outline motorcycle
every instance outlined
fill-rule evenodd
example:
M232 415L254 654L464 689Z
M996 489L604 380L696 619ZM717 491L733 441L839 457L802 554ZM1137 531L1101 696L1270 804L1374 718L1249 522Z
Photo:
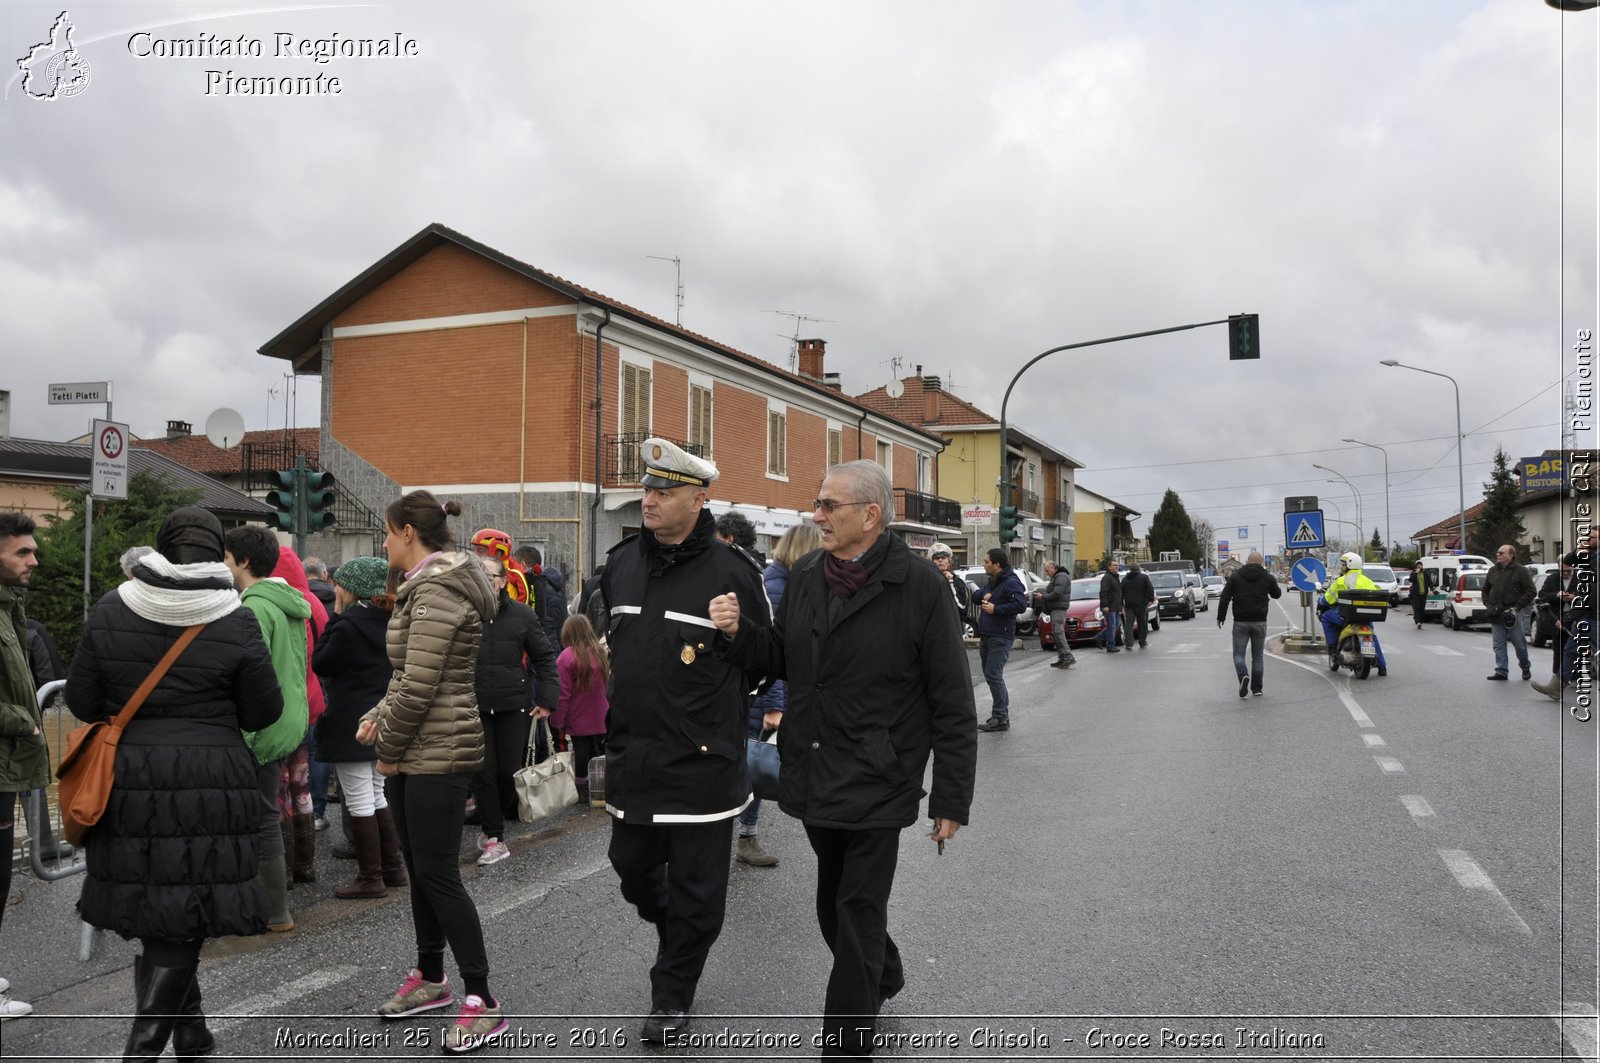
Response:
M1377 652L1376 641L1372 624L1385 618L1388 606L1387 598L1380 593L1345 592L1340 594L1336 603L1343 624L1336 639L1328 648L1328 664L1330 672L1337 672L1342 665L1358 679L1367 680L1376 660ZM1320 594L1325 588L1318 582L1318 615L1336 606L1327 602Z

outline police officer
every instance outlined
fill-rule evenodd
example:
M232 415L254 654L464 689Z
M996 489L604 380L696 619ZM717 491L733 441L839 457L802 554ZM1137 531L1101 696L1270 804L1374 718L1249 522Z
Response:
M670 1030L683 1031L709 950L721 931L728 884L732 823L751 799L744 753L749 699L760 678L747 675L712 652L717 629L707 616L710 599L727 592L737 595L742 613L767 628L772 619L757 565L745 553L718 540L712 515L705 507L717 467L658 437L643 442L642 530L609 551L600 590L609 608L609 646L613 673L607 743L607 811L614 817L609 857L620 878L621 893L658 932L660 946L651 973L651 1010L640 1031L641 1040L664 1044Z

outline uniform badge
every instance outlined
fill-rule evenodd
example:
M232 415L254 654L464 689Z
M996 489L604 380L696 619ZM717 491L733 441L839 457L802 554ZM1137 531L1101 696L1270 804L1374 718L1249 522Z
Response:
M696 659L696 651L694 647L688 644L684 644L680 653L680 659L686 666L694 663Z

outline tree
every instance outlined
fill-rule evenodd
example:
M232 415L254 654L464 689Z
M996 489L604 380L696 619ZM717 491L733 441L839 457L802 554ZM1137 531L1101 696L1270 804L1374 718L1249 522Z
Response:
M54 496L72 508L72 514L65 518L48 514L37 534L39 564L30 578L27 614L45 624L65 661L76 648L83 628L84 530L84 490L65 486L55 489ZM197 489L175 490L166 481L150 473L136 473L129 478L127 500L95 500L89 597L91 603L124 579L119 562L122 555L131 545L154 545L159 526L174 509L196 503L203 493Z
M1195 540L1202 552L1201 560L1202 564L1209 564L1216 541L1215 528L1211 521L1202 517L1192 518L1191 525Z
M1367 545L1366 552L1366 559L1370 561L1381 561L1386 553L1382 537L1378 528L1375 526L1370 540Z
M1526 529L1519 515L1517 504L1521 496L1514 476L1509 468L1509 457L1502 449L1497 446L1490 480L1484 483L1484 505L1468 536L1469 552L1493 558L1500 545L1510 543L1516 547L1518 563L1528 563L1530 555L1525 543Z
M1194 525L1176 492L1169 488L1165 493L1161 504L1152 520L1149 535L1150 550L1153 557L1159 558L1161 553L1167 551L1177 551L1180 557L1200 563L1204 561L1204 555L1196 538Z

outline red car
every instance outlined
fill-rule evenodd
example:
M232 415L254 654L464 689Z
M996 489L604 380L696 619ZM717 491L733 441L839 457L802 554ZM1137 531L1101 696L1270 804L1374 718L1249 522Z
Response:
M1069 645L1086 643L1095 639L1101 632L1103 625L1099 611L1100 575L1072 581L1071 597L1065 627L1065 633ZM1038 629L1041 649L1052 650L1056 648L1050 613L1040 611ZM1153 600L1148 607L1147 622L1151 631L1159 628L1158 604ZM1119 644L1125 644L1124 628L1119 628Z

